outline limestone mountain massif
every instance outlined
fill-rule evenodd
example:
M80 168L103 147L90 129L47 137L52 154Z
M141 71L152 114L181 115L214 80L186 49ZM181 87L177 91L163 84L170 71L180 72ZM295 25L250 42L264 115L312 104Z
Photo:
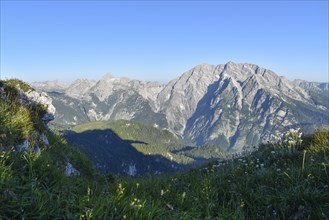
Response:
M56 110L55 119L56 123L72 125L92 121L112 121L120 119L130 120L169 130L185 142L198 145L213 144L219 145L223 148L232 151L240 151L247 146L254 146L272 139L275 133L284 131L290 128L301 127L306 133L312 132L317 128L329 124L328 83L314 83L297 80L292 82L278 75L272 71L253 64L238 64L230 62L223 65L217 65L201 64L182 74L179 78L175 79L164 85L153 82L146 82L124 78L116 78L109 74L97 81L84 79L77 80L70 85L59 82L45 82L31 83L35 88L47 92L52 99Z

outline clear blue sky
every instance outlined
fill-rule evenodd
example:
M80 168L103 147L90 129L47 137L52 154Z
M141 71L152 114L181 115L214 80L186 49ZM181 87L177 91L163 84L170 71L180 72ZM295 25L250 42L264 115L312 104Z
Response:
M28 81L58 80L69 81L79 78L99 79L103 75L110 72L115 76L126 76L133 79L166 81L177 77L187 70L201 63L223 64L229 61L258 64L290 79L298 78L315 81L328 81L328 1L273 1L269 2L251 1L206 1L163 1L159 2L141 1L137 2L129 1L124 2L90 1L1 1L1 78L15 77Z

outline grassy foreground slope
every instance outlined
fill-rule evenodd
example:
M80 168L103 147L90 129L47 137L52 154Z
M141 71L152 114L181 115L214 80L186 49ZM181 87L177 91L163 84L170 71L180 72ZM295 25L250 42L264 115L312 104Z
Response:
M47 219L52 218L89 219L224 219L230 218L244 219L328 219L329 207L329 160L328 156L329 144L329 132L327 130L315 134L312 138L308 139L309 143L296 147L290 148L283 146L267 145L250 155L237 158L225 162L209 164L202 168L175 174L169 175L134 178L94 175L78 177L65 177L54 160L50 159L51 152L37 157L29 154L25 155L18 155L14 152L2 152L0 158L0 176L1 180L0 189L0 215L2 219L24 218L28 219L35 218ZM53 145L54 150L62 147Z
M28 117L23 120L14 120L21 115L15 112L21 106L11 99L0 99L2 106L10 105L12 108L0 108L1 121L0 170L0 219L329 219L329 128L320 130L310 137L302 137L303 142L297 141L283 142L261 146L259 150L245 156L241 155L231 160L211 163L201 168L169 175L155 176L148 176L141 178L120 177L109 175L101 175L94 170L89 160L82 154L70 148L62 138L48 132L47 136L51 145L41 148L41 154L37 154L32 151L18 153L13 146L28 138L33 142L33 131L46 132L38 122L37 117ZM67 159L80 171L81 175L72 177L65 176L62 165ZM24 107L30 116L36 113L34 108ZM31 133L23 133L28 123L31 127ZM14 127L10 124L13 119L16 123Z

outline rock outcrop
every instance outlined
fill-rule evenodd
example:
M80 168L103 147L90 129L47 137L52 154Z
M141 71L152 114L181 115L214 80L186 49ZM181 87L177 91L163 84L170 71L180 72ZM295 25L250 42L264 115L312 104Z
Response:
M71 163L67 162L66 167L65 165L65 170L64 172L65 176L80 176L80 172L75 168L73 166Z
M43 120L45 124L47 124L51 121L54 120L54 116L56 111L56 109L52 103L52 98L48 96L48 94L44 92L38 92L34 90L30 89L26 92L20 89L19 85L18 84L17 88L19 92L19 97L18 102L23 105L29 105L33 106L38 105L44 106L46 109L46 111L42 117L42 121Z

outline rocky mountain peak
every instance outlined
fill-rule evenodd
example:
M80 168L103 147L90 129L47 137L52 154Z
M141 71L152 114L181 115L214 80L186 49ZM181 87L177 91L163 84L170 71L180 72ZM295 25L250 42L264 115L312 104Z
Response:
M111 74L113 73L109 73L105 74L104 77L103 75L101 79L102 81L106 81L116 78Z
M66 89L65 94L73 98L81 99L88 93L89 89L93 87L96 83L96 81L94 80L83 79L79 79L77 80L76 80Z
M215 66L211 64L204 63L199 65L198 65L193 68L192 67L192 72L197 72L195 73L207 71L212 71Z
M225 66L225 70L226 68L229 69L233 69L238 67L238 64L232 61L230 61L226 63Z

